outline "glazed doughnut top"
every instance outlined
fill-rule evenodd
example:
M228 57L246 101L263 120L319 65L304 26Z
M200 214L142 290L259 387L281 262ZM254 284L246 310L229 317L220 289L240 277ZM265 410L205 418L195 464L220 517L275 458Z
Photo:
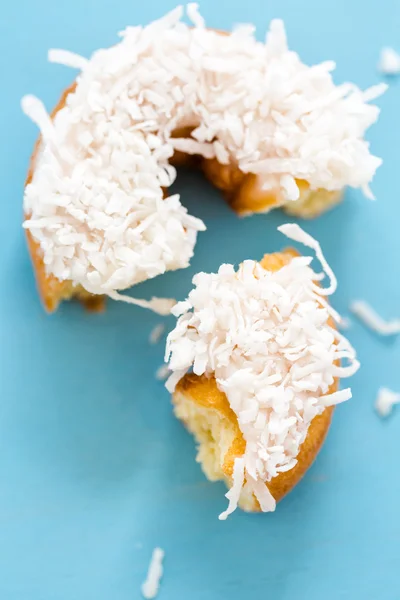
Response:
M181 21L183 8L179 7L146 27L129 27L121 34L121 42L110 48L97 51L88 60L71 53L57 50L50 51L49 59L81 70L75 86L52 122L39 99L27 95L22 102L23 110L39 125L42 136L31 183L27 185L24 198L25 226L39 245L47 272L62 280L69 280L95 294L109 294L172 269L186 267L193 253L197 232L205 228L201 220L187 214L177 195L164 198L164 190L175 180L176 172L169 162L175 150L217 159L219 163L236 165L242 172L256 174L264 189L278 189L289 202L300 197L296 180L303 180L313 189L339 190L345 186L361 187L366 191L380 160L370 154L367 142L362 139L365 131L377 118L378 108L367 103L382 92L382 85L363 92L352 84L334 85L330 73L335 63L327 62L310 67L303 64L296 53L288 50L283 23L273 20L264 44L255 40L253 26L238 26L229 36L207 29L194 4L189 4L187 10L194 26L190 27ZM184 126L192 128L191 138L173 138L172 134Z
M327 408L351 398L350 388L332 393L330 389L337 377L349 377L357 371L359 365L352 345L332 326L338 316L324 298L336 290L336 280L325 260L318 243L295 224L287 224L279 228L285 235L314 249L331 281L326 289L317 284L325 275L315 273L310 266L312 257L297 256L276 272L266 271L258 262L246 260L236 272L232 265L222 265L216 274L198 273L193 280L194 286L186 301L177 304L172 313L179 317L176 327L167 338L166 358L172 373L166 385L170 391L191 368L196 375L214 376L219 389L226 394L230 406L236 415L246 446L244 456L235 459L232 487L227 494L230 506L219 518L224 519L236 508L243 486L257 498L263 511L275 510L275 502L266 484L280 473L292 469L297 463L297 456L313 419Z

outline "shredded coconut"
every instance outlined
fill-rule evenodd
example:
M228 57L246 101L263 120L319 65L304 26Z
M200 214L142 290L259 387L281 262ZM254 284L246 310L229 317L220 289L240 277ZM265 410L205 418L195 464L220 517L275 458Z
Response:
M395 319L388 321L384 321L380 315L376 313L372 307L366 302L362 300L358 300L351 303L350 308L351 312L363 322L368 327L380 335L385 336L394 335L400 333L400 319Z
M167 379L171 374L171 372L167 365L163 364L157 369L157 370L155 374L156 379L160 381L163 381Z
M161 323L160 323L153 328L150 334L149 339L150 344L154 345L158 343L161 339L164 333L165 329L165 325Z
M158 593L160 585L160 581L163 574L163 561L165 553L161 548L155 548L152 555L146 579L141 588L142 594L145 599L152 599L156 597Z
M149 309L156 313L160 315L165 316L169 315L173 306L174 306L176 302L174 299L160 298L153 297L152 299L148 301L131 297L132 296L123 295L115 291L110 291L108 294L111 299L122 301L126 303L145 308Z
M88 60L75 53L66 50L58 49L50 49L48 53L48 58L49 62L61 64L75 69L82 70L88 65Z
M335 65L331 61L308 68L288 47L283 22L273 20L264 43L256 41L252 26L239 26L228 36L206 28L195 3L186 8L195 27L190 27L181 21L183 10L181 6L145 27L128 27L121 35L121 42L110 48L96 51L89 60L70 52L51 49L49 59L81 70L76 85L52 123L42 104L31 96L22 99L22 108L38 125L42 133L42 141L31 183L25 189L24 208L27 219L24 224L41 248L46 270L60 280L69 280L93 293L108 294L170 270L188 266L195 245L197 232L205 229L203 222L187 214L177 194L164 199L163 190L175 180L175 169L168 163L176 148L234 165L244 173L255 173L262 189L271 189L288 201L295 201L299 194L297 180L306 181L311 189L339 190L347 185L369 190L368 185L381 161L370 154L364 133L377 118L380 109L366 102L383 92L384 85L362 92L353 84L334 85L330 74ZM184 126L194 127L189 139L172 139L173 132Z
M296 225L290 224L279 228L284 234L314 249L331 283L325 288L319 286L323 275L315 273L310 266L313 257L296 257L276 272L267 271L256 261L246 260L237 271L229 264L222 265L216 274L198 273L193 279L194 287L186 301L178 303L172 312L178 319L176 327L167 337L166 358L172 373L166 384L171 393L179 380L191 369L197 375L214 375L219 389L224 392L236 416L246 444L243 462L235 462L232 487L228 493L229 507L220 517L224 519L236 508L244 480L259 501L263 510L274 510L275 502L266 484L281 472L289 470L295 466L300 448L306 437L311 421L326 408L351 398L350 389L330 392L336 378L352 376L359 367L354 350L346 338L332 326L337 316L324 297L336 289L336 280L323 255L318 243Z
M278 230L289 238L308 247L313 249L315 251L317 259L321 262L324 272L316 277L319 279L323 278L327 274L330 280L330 286L327 288L322 288L318 290L320 294L327 295L333 294L337 288L337 280L332 270L324 257L319 243L302 229L299 225L293 223L289 224L285 224L278 227Z
M387 388L383 387L379 389L377 398L375 404L375 408L380 417L385 418L389 416L392 412L393 406L400 403L400 394L393 391Z
M396 75L400 74L400 56L394 49L389 47L386 47L381 50L380 57L378 65L378 70L386 75Z
M350 328L351 326L351 321L350 319L345 317L341 317L340 321L338 323L338 328L344 330L346 330Z

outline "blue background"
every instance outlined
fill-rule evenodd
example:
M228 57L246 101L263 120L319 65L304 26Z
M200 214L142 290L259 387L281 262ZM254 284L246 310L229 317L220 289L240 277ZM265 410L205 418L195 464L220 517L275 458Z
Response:
M1 389L0 404L0 600L130 600L138 598L153 547L159 545L166 549L165 570L159 600L240 600L244 598L384 600L400 598L399 568L400 528L400 414L385 422L378 419L372 406L380 384L399 390L399 339L381 340L355 322L348 334L358 350L362 368L352 381L354 398L336 412L329 437L314 467L292 494L279 505L275 514L252 516L237 512L223 524L216 517L226 504L223 485L207 483L194 459L196 450L190 437L173 417L167 392L153 374L162 361L163 345L149 346L148 335L160 318L144 310L110 302L105 315L86 315L78 304L64 305L53 317L45 315L39 303L21 226L23 182L37 130L20 112L19 101L24 92L36 93L50 109L75 73L45 61L48 47L67 48L88 56L95 48L112 44L125 25L150 22L174 6L172 1L90 0L8 0L0 9L0 172L2 207L0 242ZM399 255L400 81L393 81L380 103L383 115L369 133L374 153L385 158L372 186L379 201L372 203L351 190L340 207L316 221L306 223L306 230L319 238L341 284L333 304L345 315L351 299L366 298L387 318L400 315ZM202 0L202 11L211 27L229 28L236 22L255 21L261 38L271 17L284 17L291 46L308 62L337 59L336 81L350 79L365 87L381 80L375 68L382 45L400 46L400 3L396 0L335 0L287 0L277 3L260 0ZM200 174L182 173L176 187L191 212L205 219L209 231L200 235L192 268L145 283L134 291L140 296L163 295L184 298L194 271L216 269L221 262L255 258L286 244L275 228L286 219L280 212L239 221Z

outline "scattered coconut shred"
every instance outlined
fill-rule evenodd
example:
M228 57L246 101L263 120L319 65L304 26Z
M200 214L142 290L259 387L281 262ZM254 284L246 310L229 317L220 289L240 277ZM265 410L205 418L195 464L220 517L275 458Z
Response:
M160 342L161 339L164 334L165 330L165 325L161 323L160 323L153 328L150 334L149 339L150 344L154 345Z
M377 120L379 109L367 103L385 91L384 83L361 92L354 84L333 85L331 73L335 66L332 61L309 67L303 64L296 53L288 50L283 21L273 20L264 44L255 40L253 25L238 26L229 36L207 29L193 2L186 9L193 26L182 23L183 7L179 6L164 17L145 27L129 27L120 34L121 42L111 48L98 50L88 60L68 51L50 50L49 59L80 70L74 90L67 95L64 107L51 119L40 100L30 95L22 99L22 109L39 126L42 137L31 183L26 187L24 200L25 226L40 246L46 271L62 281L69 280L91 292L149 307L163 314L169 311L172 302L140 301L116 293L139 282L170 270L187 267L193 254L197 232L206 229L201 220L187 214L177 194L164 198L163 188L167 188L175 181L176 169L168 163L175 150L217 159L219 163L236 165L242 172L256 174L263 189L277 190L289 202L300 198L296 180L306 181L312 189L340 190L345 186L360 187L371 196L368 185L381 161L370 154L368 143L362 139L366 129ZM172 138L174 131L187 126L194 127L190 138Z
M316 241L296 224L288 224L277 228L287 237L314 249L325 273L315 273L310 266L313 257L302 256L293 258L291 262L276 272L267 271L257 262L247 259L236 272L232 265L222 265L217 274L198 273L193 280L194 287L186 301L178 303L172 312L179 318L176 326L167 339L166 359L173 373L166 384L171 393L180 379L192 368L196 375L214 375L219 389L225 393L232 409L235 413L246 444L245 454L235 461L232 487L227 494L229 506L219 519L224 519L236 509L242 488L254 493L263 511L274 511L275 502L266 484L280 473L291 470L296 464L298 454L312 420L326 408L352 398L350 389L329 393L336 378L352 376L359 367L354 350L346 338L331 325L340 318L324 298L335 292L337 282ZM318 284L327 274L331 284L325 289ZM338 364L343 358L346 362L345 367Z
M389 417L392 411L393 406L400 403L400 393L394 392L387 388L383 387L379 389L377 398L375 404L375 408L380 417L384 418Z
M156 597L158 593L160 585L160 581L163 574L163 561L165 554L164 550L160 548L155 548L152 555L146 579L141 588L142 594L145 599L152 599Z
M163 364L156 370L155 376L158 381L164 381L170 376L171 372L167 365Z
M351 303L350 310L362 323L380 335L385 336L400 334L400 319L396 319L389 321L384 321L380 315L374 311L374 309L366 302L362 300L358 300Z
M378 70L382 73L386 75L396 75L400 74L400 56L394 49L389 47L386 47L381 50L380 57L378 65Z

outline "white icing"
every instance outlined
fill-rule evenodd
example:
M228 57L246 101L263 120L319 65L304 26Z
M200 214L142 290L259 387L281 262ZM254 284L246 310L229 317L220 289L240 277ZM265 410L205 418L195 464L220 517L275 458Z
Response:
M309 267L313 258L304 256L292 258L288 264L275 272L267 271L256 261L246 260L236 272L232 265L222 265L216 274L198 273L193 280L194 286L186 301L178 303L172 312L179 318L176 326L167 339L166 360L172 373L166 385L171 392L184 374L191 369L197 375L214 375L218 388L224 392L236 416L246 444L243 463L234 469L232 489L228 492L229 507L220 517L224 518L236 508L244 478L264 510L274 510L275 504L266 484L281 472L289 470L295 466L300 448L305 439L312 420L326 408L351 398L350 389L330 392L336 378L351 376L359 367L352 345L331 325L337 315L324 299L336 289L336 280L323 255L318 243L296 225L290 224L278 228L291 238L314 248L330 280L329 288L322 288L317 284L323 278Z

